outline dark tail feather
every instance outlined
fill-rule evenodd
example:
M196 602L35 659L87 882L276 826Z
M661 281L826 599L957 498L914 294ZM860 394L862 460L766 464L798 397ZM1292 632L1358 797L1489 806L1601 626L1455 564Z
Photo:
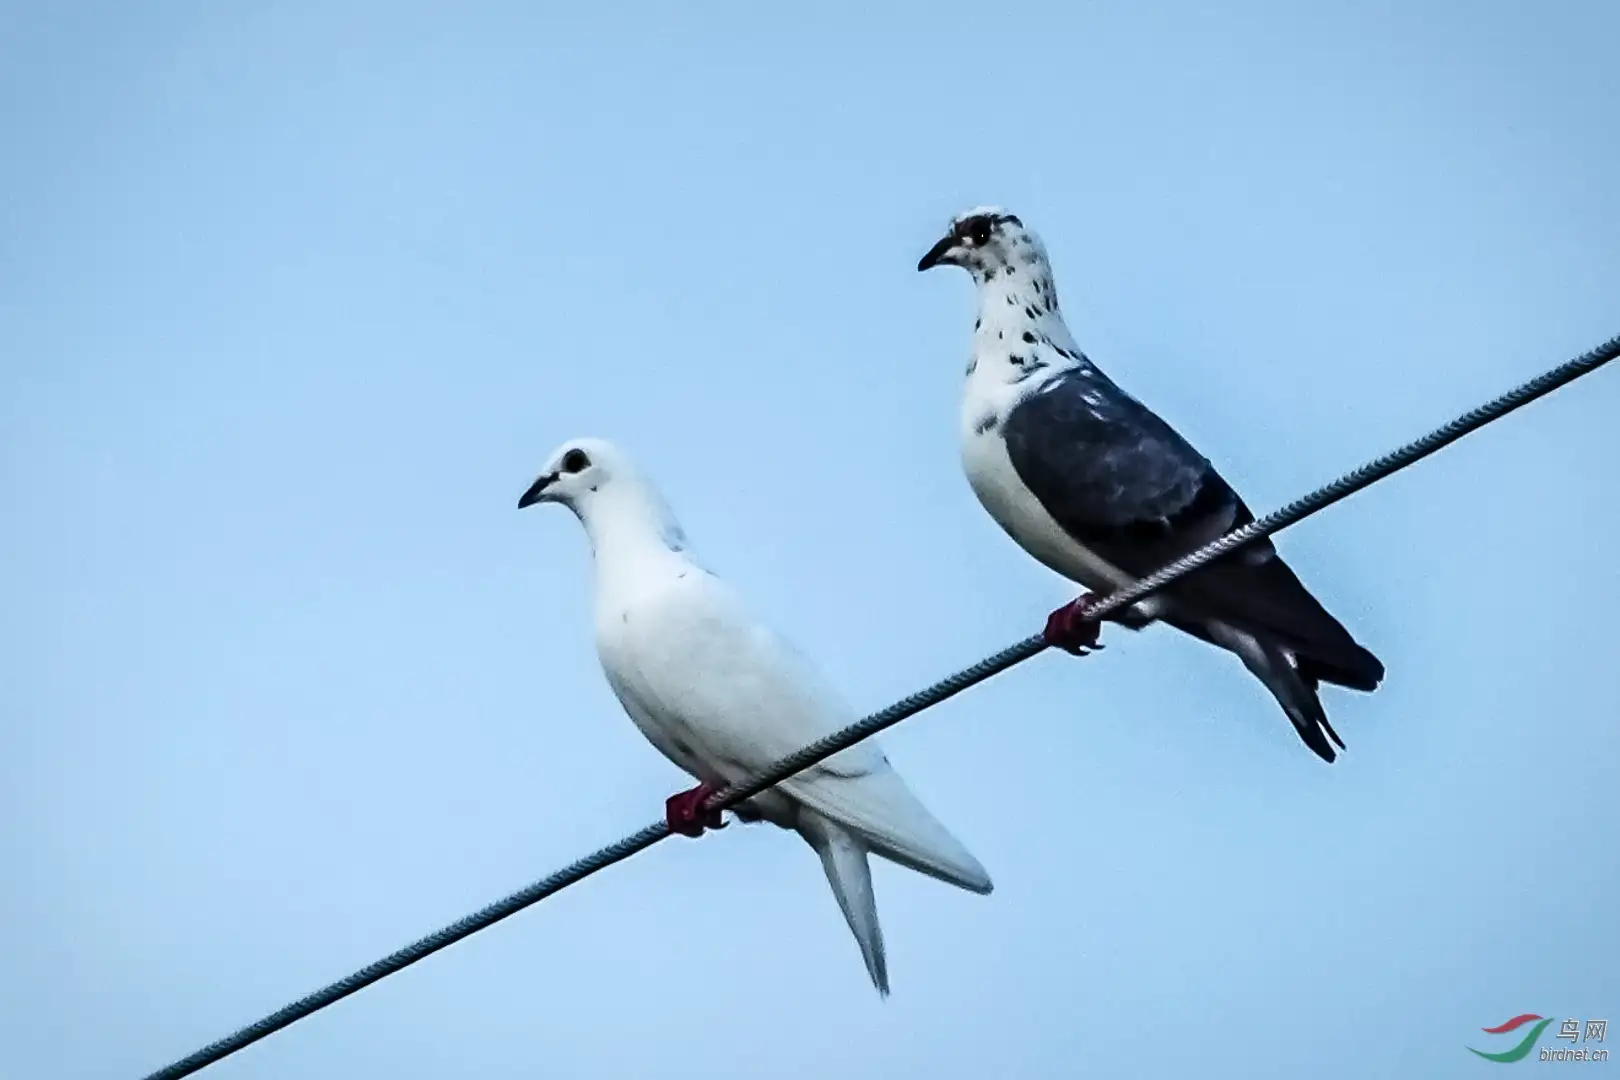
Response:
M1375 691L1385 675L1385 667L1374 654L1359 645L1352 645L1351 650L1336 648L1331 660L1304 650L1296 652L1299 674L1314 684L1319 681L1349 689L1365 692Z
M1301 738L1311 750L1329 764L1336 760L1336 752L1325 735L1331 735L1333 744L1344 750L1344 744L1327 720L1325 712L1315 694L1305 690L1303 695L1308 699L1300 702L1283 702L1284 710Z
M1317 704L1317 722L1330 738L1341 750L1346 749L1346 745L1328 720L1324 709L1320 704L1317 681L1309 678L1306 683Z
M1336 760L1335 743L1341 751L1346 745L1331 725L1318 696L1318 677L1307 672L1304 657L1298 658L1298 670L1283 648L1273 643L1263 643L1261 647L1264 663L1258 666L1250 665L1251 669L1265 684L1282 707L1302 741L1315 753L1329 764Z

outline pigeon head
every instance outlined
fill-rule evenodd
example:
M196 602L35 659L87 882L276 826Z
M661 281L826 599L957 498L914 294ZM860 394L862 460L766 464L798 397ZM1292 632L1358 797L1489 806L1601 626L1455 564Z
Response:
M630 473L628 463L618 449L604 439L580 438L568 441L556 450L541 473L521 497L518 503L519 510L541 502L555 502L575 507L590 494L599 491L616 476Z
M546 502L559 503L573 511L597 543L608 532L624 537L647 536L671 551L683 551L687 545L684 532L660 493L644 478L626 453L607 440L592 438L576 438L562 444L551 456L545 468L518 500L519 509Z
M994 279L1001 272L1011 267L1014 274L1020 265L1045 264L1046 256L1039 239L1023 225L1018 217L998 207L976 207L954 217L947 232L918 262L918 271L925 271L939 265L951 265L966 269L980 282Z

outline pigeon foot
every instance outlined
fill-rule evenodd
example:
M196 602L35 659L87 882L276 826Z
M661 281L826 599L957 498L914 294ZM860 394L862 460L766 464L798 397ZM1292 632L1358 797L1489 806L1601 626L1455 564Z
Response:
M1090 652L1105 648L1099 642L1101 621L1084 616L1083 609L1100 598L1098 594L1087 593L1076 600L1052 612L1048 617L1043 634L1047 644L1078 656L1085 656Z
M666 801L666 824L671 832L690 837L698 837L707 829L718 829L726 827L720 810L703 810L702 803L721 789L716 785L704 781L692 789L670 796Z

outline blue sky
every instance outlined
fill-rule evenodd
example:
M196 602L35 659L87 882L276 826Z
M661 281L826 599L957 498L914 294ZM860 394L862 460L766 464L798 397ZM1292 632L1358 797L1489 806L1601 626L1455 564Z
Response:
M588 550L568 514L513 507L549 450L575 434L617 438L660 480L699 552L869 710L1032 631L1072 590L1022 554L976 505L956 460L957 402L973 310L965 275L913 271L953 211L994 201L1043 233L1072 328L1098 364L1188 434L1262 512L1620 330L1620 195L1611 48L1620 14L1603 3L1252 4L825 5L792 17L755 7L167 3L0 5L0 501L0 1076L134 1078L654 818L684 779L637 736L600 676L589 631ZM808 848L765 826L663 845L209 1069L211 1078L696 1077L767 1067L776 1078L1478 1075L1482 1028L1521 1013L1620 1020L1620 810L1613 462L1620 459L1620 371L1603 371L1284 535L1280 546L1319 595L1389 666L1383 690L1327 700L1350 752L1324 767L1235 660L1164 630L1122 636L1094 660L1045 655L891 732L891 758L996 877L980 899L880 864L877 883L895 995L878 1001Z

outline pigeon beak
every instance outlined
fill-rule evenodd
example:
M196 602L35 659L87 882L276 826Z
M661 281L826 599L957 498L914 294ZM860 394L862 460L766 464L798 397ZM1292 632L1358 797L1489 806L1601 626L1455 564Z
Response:
M542 501L546 501L545 489L558 478L558 474L554 472L541 475L534 482L524 493L518 501L518 509L523 509Z
M956 245L956 236L948 235L936 243L922 258L919 262L917 268L919 272L928 270L944 262L946 256Z

